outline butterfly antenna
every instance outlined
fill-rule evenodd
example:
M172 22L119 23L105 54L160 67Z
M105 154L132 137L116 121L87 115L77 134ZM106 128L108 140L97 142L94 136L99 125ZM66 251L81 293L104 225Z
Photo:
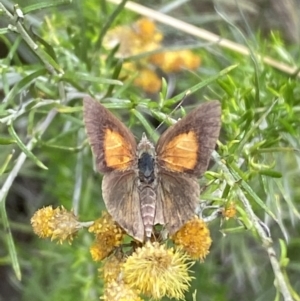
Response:
M191 92L190 90L187 90L184 96L176 106L170 113L168 116L169 117L181 106L186 99L187 97ZM165 121L164 119L156 128L156 131L160 128Z

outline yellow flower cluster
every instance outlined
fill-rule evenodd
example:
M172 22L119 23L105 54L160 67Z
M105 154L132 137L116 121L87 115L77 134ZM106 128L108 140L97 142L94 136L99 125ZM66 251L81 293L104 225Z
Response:
M172 238L175 244L179 246L192 258L197 260L198 259L203 260L209 252L209 249L211 245L212 241L210 236L210 232L205 222L201 220L197 217L189 221L177 232L175 234Z
M102 260L108 256L112 251L122 243L123 235L123 230L115 223L110 215L106 212L102 213L102 217L95 221L93 225L89 228L89 232L95 233L95 239L94 244L90 247L90 252L94 261L98 261Z
M145 91L151 93L155 93L159 91L161 87L161 80L153 69L158 68L167 73L178 72L184 69L193 70L197 69L200 65L201 61L200 57L196 55L190 50L168 51L162 51L163 47L162 43L163 39L163 35L156 27L154 22L146 18L141 18L131 26L119 26L107 32L103 42L104 47L107 49L111 49L119 45L116 55L123 58L149 52L159 51L135 62L128 62L123 65L125 74L121 76L126 76L134 71L138 72L138 76L133 83L137 86L140 87Z
M156 242L152 243L148 242L144 245L136 249L129 257L125 257L120 253L112 255L105 260L103 268L99 270L104 281L104 295L100 298L103 300L117 301L122 300L126 301L129 300L137 301L142 300L140 295L146 296L158 301L165 296L171 298L180 299L184 299L184 292L188 290L192 278L189 274L189 269L193 263L189 261L188 256L184 254L181 250L172 248L168 249L165 245L161 245Z
M57 239L61 244L64 240L68 240L70 244L78 230L82 227L80 223L74 213L68 211L63 207L58 207L54 209L50 206L41 209L36 212L31 219L31 223L34 231L39 237L44 238L50 237L52 241L53 240Z
M185 292L189 289L192 278L189 274L189 270L193 263L192 259L203 259L208 254L211 243L210 233L205 223L197 217L186 223L172 238L178 248L168 248L166 244L155 242L147 242L139 247L133 240L128 246L122 245L124 231L116 224L108 213L104 212L101 217L89 227L89 231L95 234L95 241L90 250L93 260L97 261L105 259L103 267L99 270L104 281L104 292L101 300L120 301L142 301L141 296L149 297L154 300L159 300L164 297L183 299ZM61 241L66 240L71 241L74 235L82 226L75 215L61 207L54 209L50 206L38 210L31 219L34 232L42 238L49 237Z
M173 248L169 249L164 245L159 245L159 243L153 243L147 242L143 247L139 248L127 259L122 268L123 272L124 282L130 287L137 290L144 295L156 299L160 299L165 296L171 298L180 299L184 299L184 292L188 290L190 282L192 278L188 273L189 267L193 264L188 262L188 257L181 251Z

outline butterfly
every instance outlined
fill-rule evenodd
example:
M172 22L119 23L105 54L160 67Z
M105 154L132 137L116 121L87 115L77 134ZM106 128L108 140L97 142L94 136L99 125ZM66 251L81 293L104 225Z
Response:
M85 97L83 101L84 121L88 138L94 155L98 171L104 175L102 182L102 194L107 210L114 220L125 230L128 235L141 242L151 238L155 224L163 225L172 236L188 221L194 217L197 204L199 200L200 190L198 178L202 176L207 169L210 160L211 154L215 147L219 135L221 124L221 107L219 101L210 101L199 106L163 133L155 146L143 135L139 143L137 143L132 133L126 126L101 104L90 97Z

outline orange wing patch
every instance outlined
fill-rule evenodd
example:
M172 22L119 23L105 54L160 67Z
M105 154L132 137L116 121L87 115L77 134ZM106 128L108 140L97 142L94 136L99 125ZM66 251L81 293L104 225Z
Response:
M113 131L107 128L105 132L104 143L104 154L107 166L113 168L113 169L124 170L130 167L131 163L133 160L132 153L132 149L130 143L127 143L123 137L117 132Z
M183 172L184 170L191 169L195 168L197 161L197 153L199 148L199 144L196 135L194 131L189 131L189 132L178 135L174 138L167 144L163 150L160 158L164 163L167 168L173 171L179 172Z

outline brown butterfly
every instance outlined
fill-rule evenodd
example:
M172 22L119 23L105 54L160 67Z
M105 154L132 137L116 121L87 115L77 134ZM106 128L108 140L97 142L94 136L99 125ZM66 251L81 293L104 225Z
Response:
M112 217L129 235L142 242L151 238L154 225L159 224L166 227L170 235L174 234L189 220L194 216L197 203L199 199L200 189L197 179L206 171L212 152L215 147L219 134L221 123L221 109L219 101L213 101L202 104L189 114L168 129L162 134L155 147L143 133L141 141L137 144L133 135L128 128L102 105L90 97L85 97L84 102L84 119L87 133L99 172L103 173L102 192L104 201L108 211Z

